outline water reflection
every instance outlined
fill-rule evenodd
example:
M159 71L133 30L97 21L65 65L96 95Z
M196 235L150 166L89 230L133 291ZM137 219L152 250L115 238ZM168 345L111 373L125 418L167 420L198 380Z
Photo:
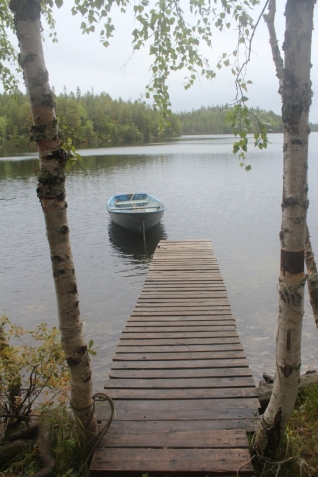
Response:
M21 160L21 158L14 158L14 160L7 160L9 161L0 160L0 180L8 178L11 179L26 179L31 175L36 173L39 169L39 160L37 159Z
M256 380L260 378L264 370L272 372L274 368L277 298L276 286L279 269L279 242L283 135L271 135L269 148L265 151L249 150L248 162L253 166L250 174L237 167L237 158L232 156L229 137L188 137L161 144L84 151L82 165L88 173L88 177L81 168L74 167L67 174L67 186L68 214L74 259L80 295L81 314L86 324L85 335L87 340L93 339L100 350L92 363L96 390L100 390L108 373L121 331L133 310L143 285L152 256L159 241L165 239L185 240L202 238L211 240L225 283L240 337ZM14 322L30 328L42 321L56 326L57 314L50 258L41 208L35 192L37 181L38 159L0 159L0 315L5 312ZM146 190L161 199L169 207L161 224L147 234L146 251L141 238L110 223L106 208L106 201L117 192ZM318 171L318 132L310 136L309 153L309 200L308 221L311 231L313 249L318 250L318 197L316 190ZM309 367L317 368L317 339L310 304L306 298L303 332L302 359L304 372Z
M154 227L154 228L147 232L145 243L142 236L129 231L122 228L110 221L108 229L109 241L112 249L125 258L131 261L132 265L137 263L142 264L149 263L160 240L166 240L168 237L163 224L161 222Z

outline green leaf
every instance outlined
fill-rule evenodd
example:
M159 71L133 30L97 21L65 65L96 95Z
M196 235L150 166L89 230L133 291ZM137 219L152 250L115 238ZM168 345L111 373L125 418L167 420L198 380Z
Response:
M92 338L89 342L89 343L88 347L91 348L92 348L93 344L94 344L94 340Z
M63 4L63 0L55 0L55 3L58 8L61 8Z

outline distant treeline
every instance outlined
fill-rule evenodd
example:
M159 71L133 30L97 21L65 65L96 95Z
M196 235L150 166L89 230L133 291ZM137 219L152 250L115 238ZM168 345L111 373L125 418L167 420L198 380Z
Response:
M178 113L177 116L181 124L182 134L186 135L221 134L231 134L232 130L229 124L225 121L225 117L229 111L230 107L228 104L223 106L205 107L187 112ZM251 109L251 111L255 117L255 122L258 121L269 123L267 127L268 132L276 133L283 132L283 125L281 116L276 114L272 111L266 111L259 108ZM311 131L318 131L318 124L310 124Z
M78 87L75 93L66 93L56 96L56 109L62 134L66 138L72 138L73 143L77 146L82 143L98 144L139 141L150 141L158 137L159 126L161 118L159 113L140 101L133 101L113 100L107 93L95 94L89 91L83 95ZM17 91L15 95L0 94L0 146L8 148L14 146L27 147L30 143L31 114L27 96ZM180 136L182 134L227 134L232 132L230 127L225 121L225 117L229 109L229 105L204 108L175 114L170 117L170 126L165 128L163 136L168 137ZM256 108L254 112L259 120L269 122L271 126L267 127L270 132L283 132L282 120L279 115ZM318 124L311 125L311 131L318 131Z
M108 143L139 141L149 141L154 138L158 137L159 126L161 119L160 113L140 101L133 101L113 100L106 92L96 95L92 92L88 92L82 95L78 87L75 94L72 92L68 94L66 92L55 97L57 114L62 135L65 139L70 137L75 145L82 143ZM29 102L27 96L19 92L13 95L0 94L0 145L11 146L9 145L25 146L30 143L30 130L32 123ZM167 137L179 136L181 132L180 122L175 114L170 119L170 126L165 128L163 135Z

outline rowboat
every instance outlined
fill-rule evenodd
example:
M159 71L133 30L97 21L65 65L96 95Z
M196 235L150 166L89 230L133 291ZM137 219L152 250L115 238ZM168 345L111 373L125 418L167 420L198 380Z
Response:
M116 195L110 198L107 204L107 208L112 221L123 228L138 233L147 232L158 224L163 216L166 209L162 202L149 194L145 193L136 193L132 194L126 194Z

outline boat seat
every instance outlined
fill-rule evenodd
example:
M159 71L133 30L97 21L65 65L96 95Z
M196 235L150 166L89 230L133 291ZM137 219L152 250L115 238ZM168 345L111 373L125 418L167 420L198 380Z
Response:
M149 201L141 200L132 200L134 201L128 200L130 201L119 201L114 203L115 206L119 208L124 207L122 208L129 207L144 207L148 205L149 203Z

